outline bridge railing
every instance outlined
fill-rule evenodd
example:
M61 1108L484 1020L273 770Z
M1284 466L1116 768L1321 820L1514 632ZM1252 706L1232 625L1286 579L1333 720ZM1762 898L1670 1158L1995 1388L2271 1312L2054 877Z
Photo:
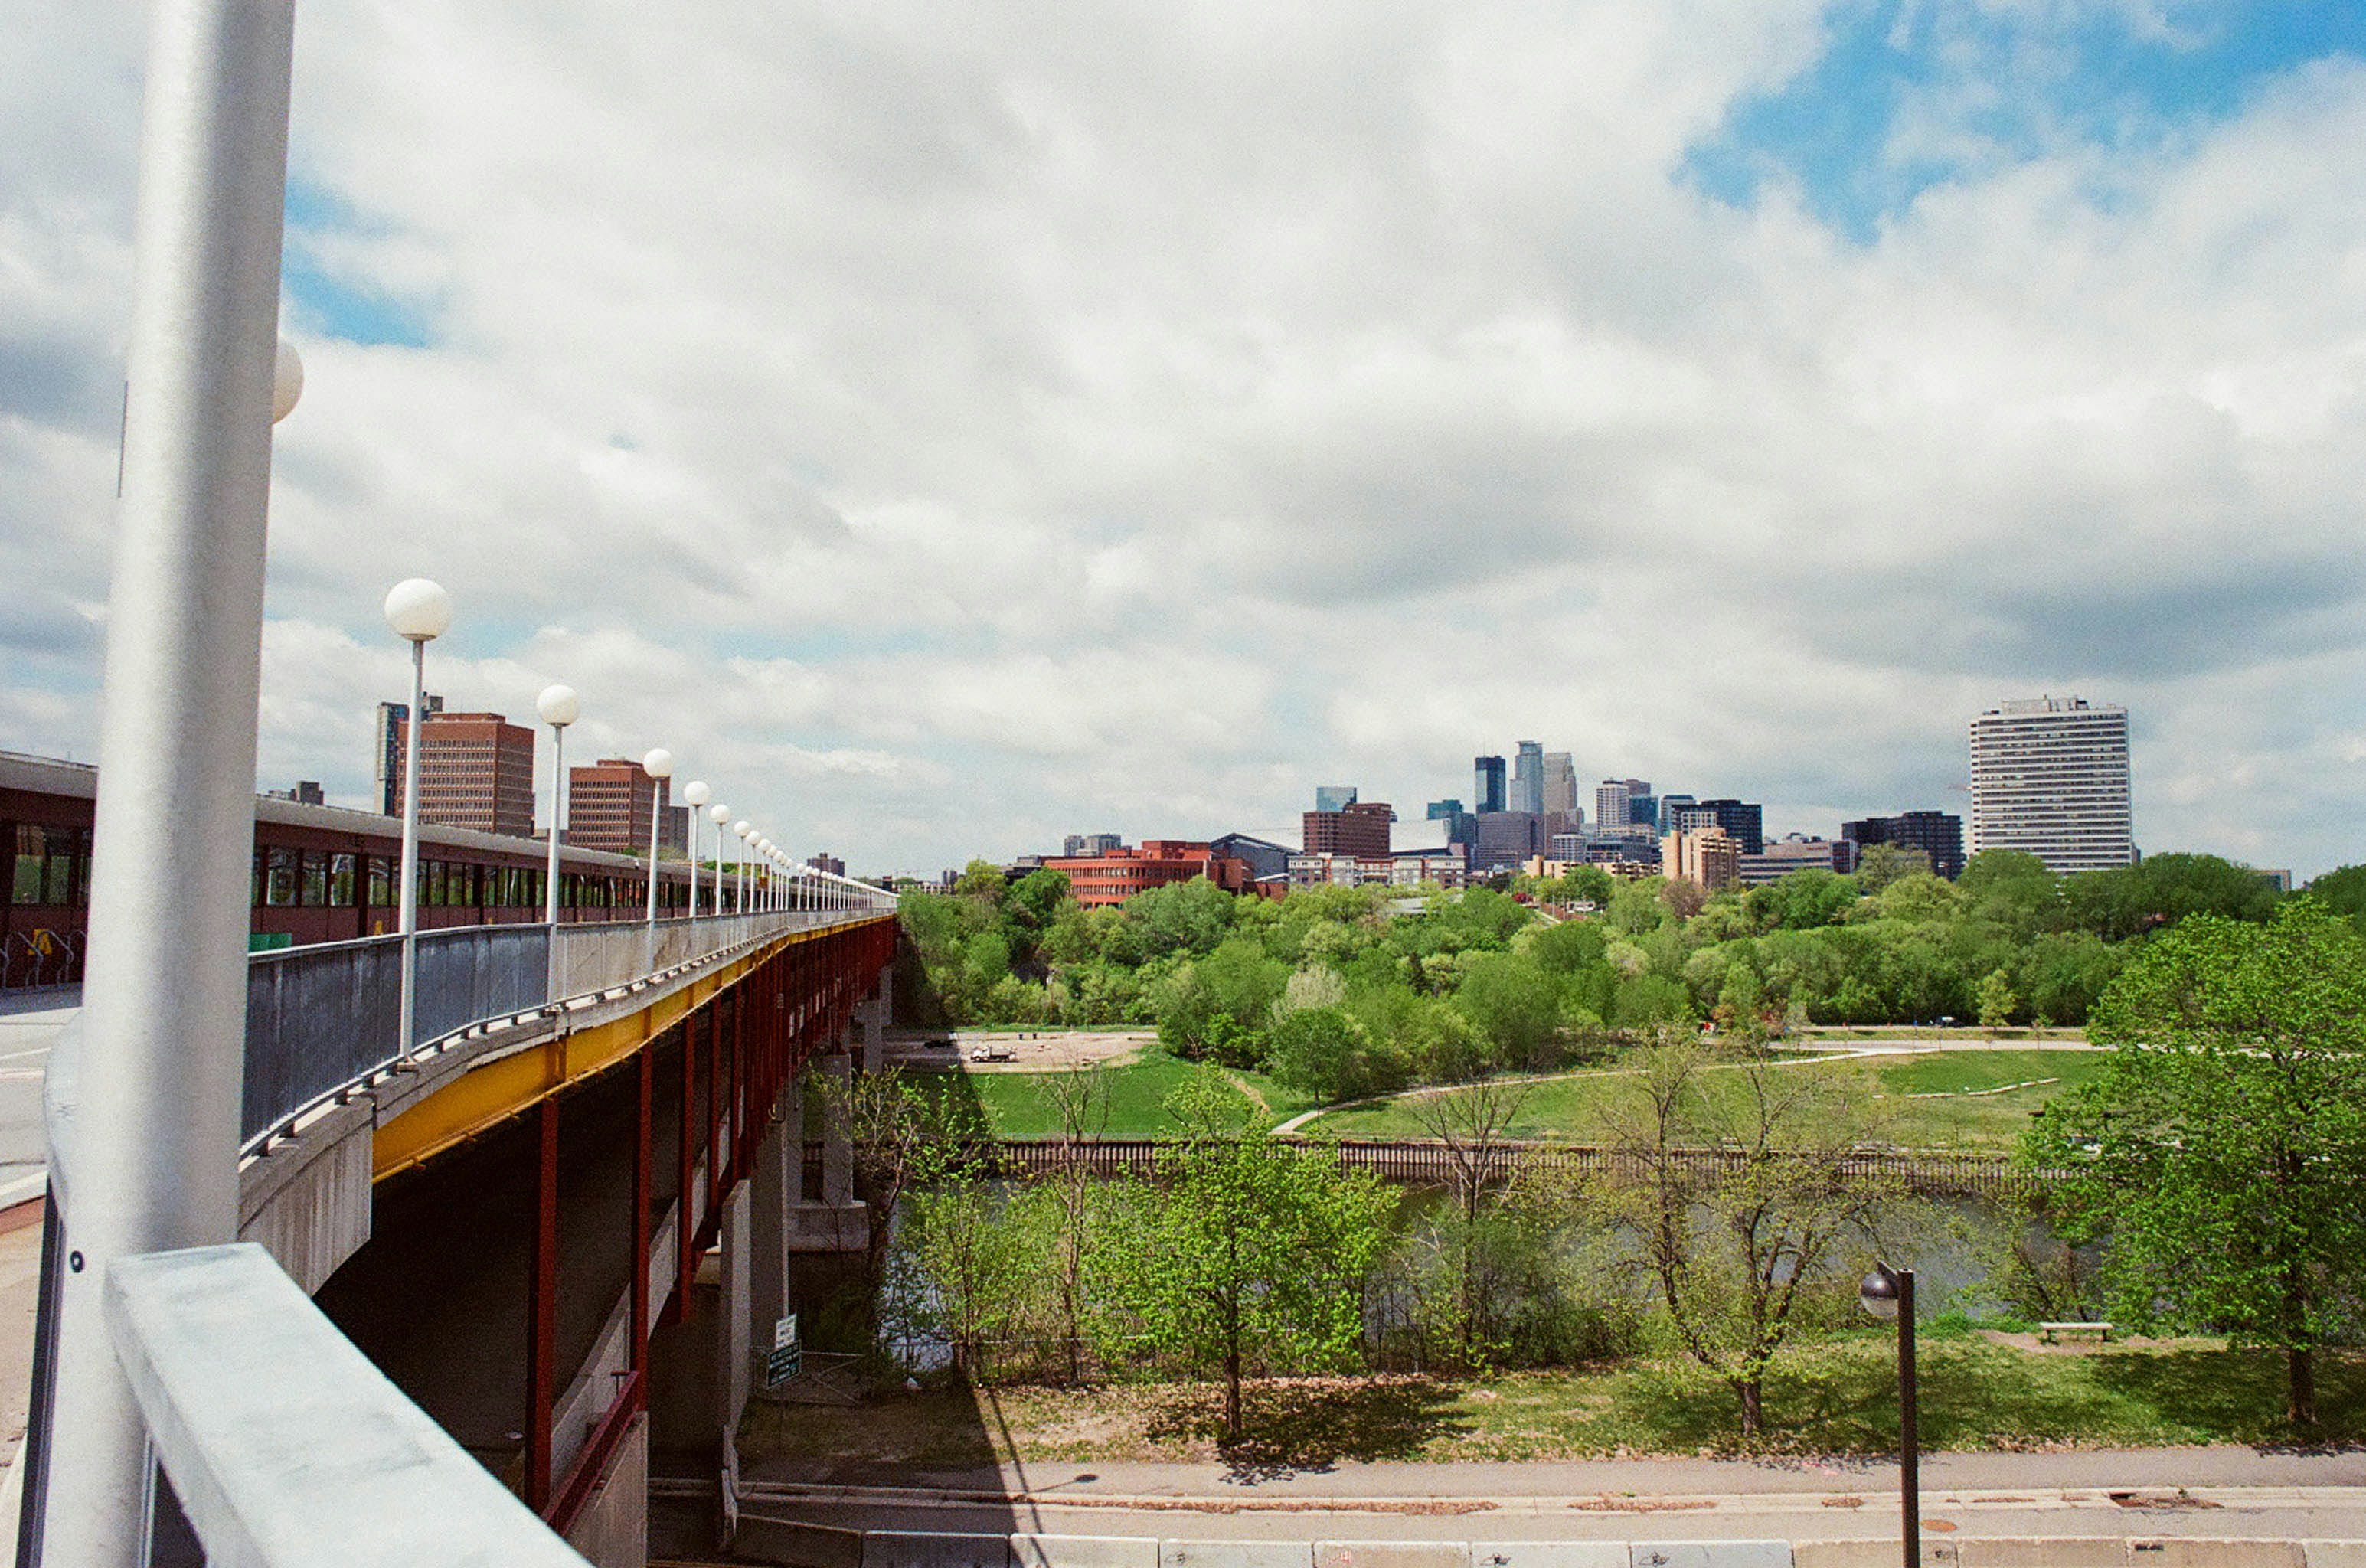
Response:
M242 1140L250 1149L341 1091L391 1068L405 1056L464 1031L623 987L785 932L869 917L870 910L823 911L807 909L663 920L591 923L553 928L539 924L450 928L418 934L413 1039L398 1039L403 937L389 936L283 949L251 955L249 969Z

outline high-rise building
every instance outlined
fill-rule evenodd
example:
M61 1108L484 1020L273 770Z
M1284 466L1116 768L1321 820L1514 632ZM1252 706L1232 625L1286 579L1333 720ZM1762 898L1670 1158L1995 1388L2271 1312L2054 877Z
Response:
M2093 705L2082 697L2010 700L1978 716L1970 726L1971 797L1970 852L2011 848L2034 854L2057 874L2134 863L2127 715L2120 705Z
M325 805L325 795L319 781L301 780L288 789L265 792L265 797L300 804L318 806Z
M1740 884L1742 849L1736 840L1722 829L1714 828L1663 835L1661 846L1662 874L1669 881L1690 880L1711 893Z
M1574 821L1581 812L1572 753L1564 751L1545 752L1542 759L1543 776L1541 810L1549 816L1558 815Z
M697 808L685 806L666 809L659 819L659 844L660 857L670 854L686 858L688 853L691 816Z
M1657 813L1656 825L1660 831L1678 830L1681 825L1678 818L1680 813L1697 805L1696 796L1687 793L1662 793L1657 798Z
M833 876L844 876L846 873L845 862L825 852L821 852L809 856L805 863L810 869Z
M1543 754L1540 743L1533 740L1517 741L1508 804L1510 809L1540 816L1543 811Z
M1728 798L1699 801L1696 809L1712 812L1717 824L1741 845L1741 852L1756 856L1763 851L1763 809L1759 804Z
M1543 818L1539 814L1513 811L1477 814L1470 864L1473 874L1517 866L1544 851L1547 846Z
M1068 857L1102 855L1121 847L1123 841L1121 834L1106 833L1071 834L1065 838L1063 853Z
M1336 812L1311 811L1302 814L1302 852L1311 855L1326 853L1354 857L1386 858L1391 852L1391 828L1395 817L1389 804L1356 802Z
M1646 821L1634 815L1634 804L1638 798L1651 796L1651 786L1648 782L1636 779L1601 781L1594 791L1596 827L1603 831L1612 831L1628 824L1638 822L1646 827L1654 826L1657 809L1651 821Z
M1319 812L1338 812L1358 800L1358 788L1351 785L1324 785L1316 787L1314 809Z
M420 732L420 818L424 822L522 837L534 836L534 732L494 713L447 713L432 701ZM390 814L400 815L404 807L400 757L407 743L408 718L397 717L392 724L397 756Z
M1505 807L1504 762L1501 756L1481 756L1474 759L1474 797L1473 813L1480 815L1502 811Z
M1906 812L1893 817L1870 818L1842 824L1842 837L1861 848L1876 844L1890 844L1923 852L1935 874L1951 881L1960 874L1965 862L1962 818L1957 815L1929 810Z
M1448 843L1467 847L1473 840L1475 818L1465 809L1459 798L1428 802L1425 814L1427 820L1445 823L1444 830Z
M613 758L569 769L569 807L565 842L575 847L619 853L647 855L649 847L652 811L670 811L670 780L652 780L638 761Z
M377 799L382 815L400 815L400 788L404 759L401 724L409 717L409 704L380 702L377 705L374 769ZM430 693L424 698L425 710L432 716L443 712L443 697Z

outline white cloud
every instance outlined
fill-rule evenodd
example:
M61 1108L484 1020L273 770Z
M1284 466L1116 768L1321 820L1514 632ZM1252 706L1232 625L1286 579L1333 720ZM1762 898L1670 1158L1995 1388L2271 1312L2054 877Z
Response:
M371 705L408 682L376 606L388 581L425 570L453 588L461 620L433 653L439 690L522 716L549 679L584 691L580 747L635 752L662 741L792 843L825 840L863 866L933 866L1107 826L1148 835L1290 824L1313 782L1356 782L1416 823L1424 798L1468 793L1468 757L1532 737L1576 752L1579 770L1765 798L1772 826L1831 829L1833 813L1949 804L1970 714L2005 695L2076 689L2136 712L2139 839L2314 868L2366 856L2352 830L2360 668L2355 497L2366 491L2366 71L2344 62L2296 71L2230 119L2135 153L2066 143L1930 189L1861 247L1819 225L1777 178L1747 213L1693 189L1681 163L1742 93L1788 79L1823 45L1819 6L1006 6L948 28L938 9L320 0L300 11L293 175L353 218L301 236L311 265L420 310L431 347L360 347L299 310L307 400L279 434L261 772L366 786ZM0 391L0 745L89 752L98 656L77 605L104 592L139 46L118 24L45 7L9 26L42 66L0 96L0 367L33 367ZM1892 153L1962 123L1945 84L1905 112Z

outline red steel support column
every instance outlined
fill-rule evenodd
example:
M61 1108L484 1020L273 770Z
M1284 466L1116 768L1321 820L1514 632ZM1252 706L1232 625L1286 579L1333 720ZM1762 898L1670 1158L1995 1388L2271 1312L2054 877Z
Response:
M556 1302L558 1265L558 1160L559 1119L557 1097L544 1098L537 1109L537 1147L535 1213L529 1299L529 1409L527 1413L526 1503L538 1513L549 1505L552 1483L552 1423L556 1389Z
M650 1242L650 1199L652 1184L652 1124L655 1045L653 1042L639 1053L637 1066L637 1126L632 1196L632 1230L631 1332L627 1366L636 1371L646 1371L649 1332L648 1256Z
M741 1000L733 1010L732 1038L732 1098L730 1111L732 1141L729 1185L744 1178L747 1168L746 1105L749 1077L749 1032L746 1026L747 998L758 981L751 972L740 988Z
M678 1121L679 1145L678 1181L677 1264L675 1287L667 1308L673 1321L680 1322L687 1313L694 1264L692 1244L693 1225L693 1133L695 1111L695 1071L694 1041L696 1013L684 1020L682 1033L681 1101Z
M707 1163L707 1212L710 1218L718 1214L724 1190L720 1156L723 1100L722 1011L730 992L719 994L712 1010L709 1037L706 1159Z

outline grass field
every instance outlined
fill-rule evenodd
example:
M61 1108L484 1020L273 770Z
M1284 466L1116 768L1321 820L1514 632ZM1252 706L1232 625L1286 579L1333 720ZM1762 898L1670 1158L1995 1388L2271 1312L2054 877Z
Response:
M2099 1074L2109 1056L2098 1052L1998 1048L1793 1066L1783 1070L1847 1074L1865 1081L1894 1120L1885 1134L1889 1141L1912 1147L2000 1149L2009 1146L2046 1099ZM1596 1132L1604 1099L1615 1089L1617 1068L1608 1067L1537 1083L1510 1130L1515 1136L1585 1141ZM1304 1129L1346 1137L1391 1138L1423 1136L1425 1133L1404 1096L1389 1101L1325 1112ZM2049 1077L2057 1081L1991 1093L1975 1093Z
M751 1406L738 1439L743 1457L933 1464L1022 1461L1214 1460L1312 1466L1340 1461L1543 1461L1629 1454L1769 1453L1855 1455L1896 1450L1895 1353L1887 1335L1876 1331L1804 1347L1777 1364L1767 1386L1768 1435L1748 1450L1739 1441L1733 1396L1687 1361L1638 1361L1603 1369L1463 1380L1401 1376L1253 1383L1245 1442L1219 1446L1214 1384L1121 1385L1097 1389L952 1389L886 1396L857 1408ZM2075 1352L2027 1350L1973 1332L1926 1336L1920 1359L1921 1442L1930 1450L2120 1448L2286 1442L2281 1357L2188 1342ZM2340 1444L2366 1438L2366 1353L2327 1353L2318 1371L2324 1425L2310 1439Z
M1101 1068L1109 1089L1110 1117L1103 1135L1113 1137L1155 1137L1181 1131L1166 1108L1166 1100L1200 1068L1155 1049L1136 1058ZM957 1074L958 1090L974 1098L997 1136L1041 1138L1062 1132L1043 1085L1046 1073L980 1072ZM1312 1106L1313 1101L1257 1073L1226 1070L1226 1076L1261 1105L1263 1124L1269 1126Z

